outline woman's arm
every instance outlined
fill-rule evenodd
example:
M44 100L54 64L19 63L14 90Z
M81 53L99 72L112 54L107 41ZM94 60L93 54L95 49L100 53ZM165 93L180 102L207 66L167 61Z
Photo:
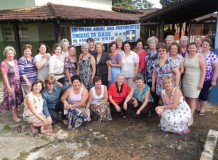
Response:
M123 106L126 111L127 108L127 102L131 99L133 98L134 88L135 87L132 87L129 94L128 95L125 100Z
M111 65L109 64L109 60L105 63L107 63L108 71L108 82L112 81L111 80Z
M38 113L36 111L33 98L32 98L29 96L26 97L26 102L27 106L30 110L33 115L40 120L45 124L47 124L48 123L46 119Z
M64 69L64 72L66 76L67 81L68 79L69 84L71 84L71 78L70 74L69 69Z
M93 79L96 73L96 62L94 56L91 56L91 60L92 72L91 83L93 83Z
M88 96L88 92L87 89L84 88L82 95L82 100L78 103L72 105L69 107L75 108L79 108L85 105L89 95Z
M135 65L134 72L134 76L137 75L137 74L139 70L139 62L134 62L134 67Z
M44 56L43 56L42 60L35 59L35 64L37 69L41 69L47 61L48 59L48 55Z
M184 65L183 61L180 65L180 70L179 68L180 74L181 76L184 72Z
M70 93L70 89L71 88L67 89L61 97L61 101L62 101L64 105L64 109L68 110L69 108L70 110L69 102L68 104L67 99Z
M154 93L155 89L155 86L157 75L155 68L153 69L152 80L152 85L151 89Z
M122 67L123 64L121 59L117 64L110 63L111 66L116 67Z
M88 102L87 100L86 110L90 109L90 107L92 99L93 93L92 94L92 89L90 89L89 93Z
M180 77L180 75L179 68L175 67L176 68L172 68L172 70L175 76L175 86L178 87L179 87Z
M108 87L104 86L104 99L97 104L100 105L105 103L108 102L108 95L107 88Z
M214 71L213 74L211 82L211 85L212 87L216 85L216 81L218 76L218 62L214 63L212 65Z
M145 108L149 101L150 93L150 88L145 94L145 99L141 107L138 109L136 114L138 114L139 115L144 108Z
M7 88L8 93L9 95L13 92L8 80L7 73L4 67L1 65L1 71L3 78L3 80Z
M200 75L200 79L198 87L198 88L200 91L203 87L204 82L206 73L206 62L203 56L204 55L199 55L199 62L201 71Z

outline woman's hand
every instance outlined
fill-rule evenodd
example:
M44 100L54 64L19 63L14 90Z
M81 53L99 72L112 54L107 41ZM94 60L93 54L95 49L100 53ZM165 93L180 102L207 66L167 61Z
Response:
M70 108L70 106L67 101L62 102L64 103L64 108L65 110L69 110Z
M127 103L125 101L123 105L124 110L127 110Z
M138 101L135 99L133 102L134 107L137 107L138 105Z
M157 114L160 115L163 111L162 107L164 106L157 106L155 109Z
M115 107L117 111L117 112L121 112L121 110L120 106L116 104Z
M49 123L47 119L43 119L42 121L44 125L44 127L48 127Z
M198 89L199 90L201 90L203 88L203 84L200 84L199 82Z
M211 87L217 86L216 85L216 81L211 81Z
M10 87L8 88L7 89L8 95L11 95L13 92L12 88Z
M26 84L27 87L30 88L31 88L31 83L28 81Z
M151 89L153 93L154 91L155 93L155 86L152 85Z
M108 63L111 67L112 65L112 64L110 60L109 59Z
M92 107L95 109L97 109L99 106L99 104L96 104Z
M139 108L136 113L136 115L140 115L141 111Z
M52 118L51 117L47 117L48 124L51 125L52 123Z
M108 82L111 82L111 77L108 77Z

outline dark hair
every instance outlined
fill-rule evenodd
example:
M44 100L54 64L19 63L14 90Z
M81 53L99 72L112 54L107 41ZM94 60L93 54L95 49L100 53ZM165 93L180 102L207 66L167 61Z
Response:
M52 53L54 54L56 52L54 52L57 47L61 47L62 50L61 44L60 46L60 43L55 43L52 48Z
M69 45L68 50L72 48L76 48L75 47L74 45Z
M166 49L167 53L168 52L168 48L166 44L164 43L159 43L157 46L157 50L162 49L160 48L165 49Z
M73 81L78 80L80 83L81 81L81 80L79 76L78 75L74 75L71 77L71 81L73 84Z
M145 44L144 40L142 38L138 38L136 42L136 46L140 41L142 43L143 49L145 45Z
M213 45L213 43L211 39L207 38L208 39L203 39L202 44L205 42L207 42L210 46L211 48Z
M140 73L139 73L135 76L135 80L140 80L144 81L143 75Z
M87 38L86 42L88 43L89 42L93 42L94 44L94 39L92 38Z
M130 49L131 49L131 45L130 41L125 41L123 44L123 48L125 44L129 44L130 45Z
M178 50L179 53L180 49L180 45L176 42L172 42L170 46L169 47L169 51L173 45L177 46Z
M39 43L37 51L39 54L39 49L43 44L46 48L46 51L47 53L49 48L47 44L43 43Z
M100 76L96 75L93 79L93 83L98 82L99 80L103 80L102 79Z
M187 48L190 48L188 47L192 45L196 46L197 49L197 46L195 42L190 42L189 44L188 42Z
M39 84L37 83L41 83L42 88L40 92L41 93L43 91L44 87L44 83L40 80L36 80L32 83L31 87L31 91L33 91L33 86Z
M115 44L116 46L116 50L118 47L117 42L116 41L112 41L109 45L109 49L110 48Z

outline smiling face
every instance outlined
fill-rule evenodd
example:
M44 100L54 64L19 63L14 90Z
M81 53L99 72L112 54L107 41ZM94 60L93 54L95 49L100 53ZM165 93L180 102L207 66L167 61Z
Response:
M202 45L202 48L203 52L208 52L211 48L210 44L206 41L204 41Z
M197 50L197 49L196 45L192 44L190 46L189 44L188 51L190 55L192 55L196 54Z
M46 87L47 87L49 91L53 91L54 87L54 84L56 83L52 82L48 82L47 84L46 82Z
M122 41L119 40L117 41L118 49L121 49L123 44Z
M143 45L142 42L138 42L136 47L137 47L138 50L142 50L143 49Z
M30 58L30 57L32 53L33 52L29 49L31 48L27 48L23 51L24 53L24 57L26 58Z
M115 52L116 50L116 45L114 43L110 48L111 53L112 52Z
M189 42L185 39L183 39L180 41L181 45L181 46L186 47L187 47L188 43Z
M72 84L73 88L78 89L81 87L81 82L77 79L75 79Z
M174 56L178 54L178 47L175 45L171 45L170 50L170 55Z
M39 51L41 54L45 54L46 52L46 46L44 45L42 45L39 47Z
M116 80L117 78L117 83L120 87L124 82L124 76L120 75L118 76L117 76Z
M168 47L170 46L173 41L172 38L168 37L166 40L166 43Z
M76 51L74 47L71 47L71 49L70 47L68 51L70 56L75 56L75 53Z
M54 54L58 56L61 54L62 48L59 46L57 46L54 51Z
M163 58L167 56L167 52L165 48L159 48L158 51L160 58Z
M39 82L39 83L33 85L32 91L35 93L40 93L42 89L42 83Z
M166 80L165 78L163 82L164 84L164 88L167 90L171 90L173 87L173 83L171 78L166 78Z
M61 48L65 51L68 49L69 45L69 43L67 42L63 42L61 47L63 47Z
M140 88L144 85L144 81L141 79L137 79L139 80L135 80L135 83L138 88Z
M102 53L103 51L103 49L101 44L97 44L95 47L97 53Z
M152 41L149 41L149 47L151 50L155 50L156 48L156 42L154 40L150 40Z
M194 41L197 46L197 47L201 47L202 43L202 39L200 38L195 38L195 40Z
M130 49L131 49L129 44L127 42L124 46L124 51L128 53L129 51L130 53Z
M100 88L102 84L102 81L100 80L94 83L96 88Z
M9 60L13 60L15 55L13 51L12 50L8 50L8 52L6 54L6 58Z

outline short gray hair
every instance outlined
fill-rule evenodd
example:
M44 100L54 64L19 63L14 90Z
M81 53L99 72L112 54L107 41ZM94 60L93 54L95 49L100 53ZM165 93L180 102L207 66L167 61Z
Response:
M11 46L6 46L3 52L3 54L5 57L7 53L11 50L14 54L15 56L16 54L16 53L15 49Z
M81 47L83 50L83 48L87 48L88 50L89 46L88 43L83 43Z
M185 41L189 42L189 38L186 36L182 36L179 41L181 43L182 40L187 40Z
M119 73L116 75L116 79L117 78L120 76L126 77L125 76L123 73Z
M157 45L158 43L158 39L154 36L150 37L147 39L147 44L151 43L150 42L150 41L154 41Z
M172 39L173 42L174 40L174 36L172 35L167 35L166 39L164 40L170 39L168 38Z

